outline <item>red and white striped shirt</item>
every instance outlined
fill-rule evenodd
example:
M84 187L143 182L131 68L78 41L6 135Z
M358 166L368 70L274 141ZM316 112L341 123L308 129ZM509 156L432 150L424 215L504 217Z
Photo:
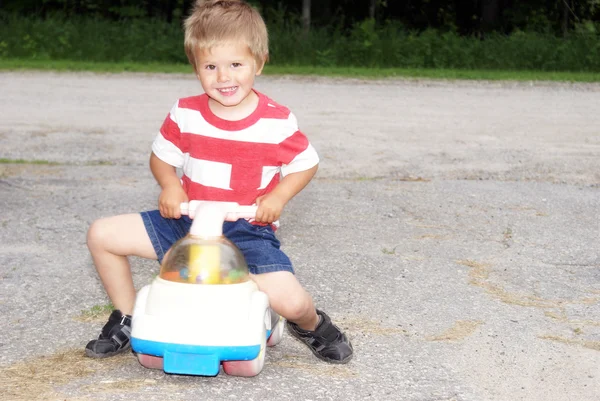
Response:
M310 169L320 161L317 153L304 134L299 131L296 118L289 109L276 103L257 91L259 98L258 107L250 116L238 121L224 120L213 114L208 105L208 96L204 94L178 100L166 118L152 146L153 153L163 161L183 171L182 184L190 200L227 201L251 206L258 197L270 192L278 183L281 176Z

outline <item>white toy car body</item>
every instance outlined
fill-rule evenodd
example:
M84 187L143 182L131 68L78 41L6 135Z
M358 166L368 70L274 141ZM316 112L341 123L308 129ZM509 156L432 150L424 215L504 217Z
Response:
M211 376L218 375L221 363L226 373L241 376L255 376L263 369L266 345L274 345L279 342L283 334L284 321L270 310L267 297L248 276L246 267L240 252L223 237L212 236L222 229L224 218L233 219L255 213L255 208L236 215L229 212L240 209L236 204L220 204L212 202L198 207L195 220L190 231L193 237L181 240L171 248L168 267L163 263L160 275L138 292L132 319L132 333L131 344L142 365L151 368L162 368L169 373ZM201 256L201 261L213 263L215 259L220 266L232 265L243 270L231 270L222 272L220 284L203 284L213 272L205 273L203 265L198 269L196 277L192 277L192 262L187 263L193 253ZM194 226L201 218L204 223L204 233L200 242L194 243ZM221 229L214 232L206 229L206 223L210 220ZM176 245L180 247L184 260L178 262ZM199 251L190 250L195 246Z

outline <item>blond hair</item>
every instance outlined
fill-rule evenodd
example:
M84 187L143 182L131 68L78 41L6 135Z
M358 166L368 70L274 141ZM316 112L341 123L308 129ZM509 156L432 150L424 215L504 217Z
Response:
M191 12L184 22L185 37L184 44L186 54L193 67L197 71L195 52L199 50L210 49L215 46L231 41L243 42L247 45L251 54L257 62L258 67L262 67L268 58L268 35L266 26L258 11L243 0L197 0Z

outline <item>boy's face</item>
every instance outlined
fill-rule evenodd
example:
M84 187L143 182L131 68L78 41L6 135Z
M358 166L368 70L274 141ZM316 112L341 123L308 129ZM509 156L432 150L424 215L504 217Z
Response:
M249 96L252 92L255 77L262 72L262 65L258 66L256 61L248 49L247 45L233 42L228 42L209 49L200 50L196 55L197 61L197 75L206 94L221 105L227 107L243 106L245 101L249 101Z

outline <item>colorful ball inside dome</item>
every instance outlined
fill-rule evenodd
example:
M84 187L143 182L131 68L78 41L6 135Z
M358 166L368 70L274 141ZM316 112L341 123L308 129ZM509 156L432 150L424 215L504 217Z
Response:
M159 277L165 280L181 283L196 284L233 284L245 282L250 279L247 265L243 256L237 247L224 237L213 239L208 239L186 236L173 245L167 257L163 260Z

